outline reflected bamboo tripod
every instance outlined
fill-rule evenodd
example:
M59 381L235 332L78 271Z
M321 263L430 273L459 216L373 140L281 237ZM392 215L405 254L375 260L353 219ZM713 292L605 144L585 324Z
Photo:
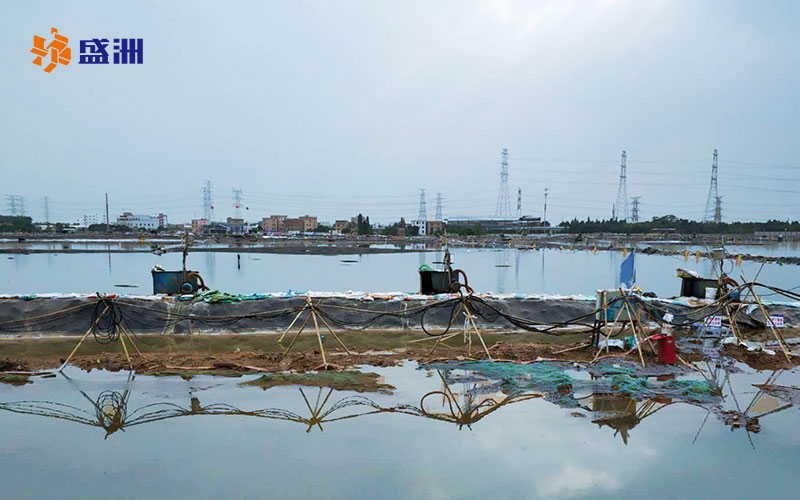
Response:
M328 331L348 355L352 353L348 349L335 333L323 316L319 314L318 309L321 300L314 304L310 297L306 297L306 303L294 318L287 329L283 333L278 341L279 345L282 342L286 335L292 328L301 316L308 311L308 314L298 330L293 337L289 345L284 351L283 356L284 359L294 345L296 341L307 325L310 319L313 319L318 343L324 367L328 367L328 364L322 342L322 336L320 332L319 321L321 321Z

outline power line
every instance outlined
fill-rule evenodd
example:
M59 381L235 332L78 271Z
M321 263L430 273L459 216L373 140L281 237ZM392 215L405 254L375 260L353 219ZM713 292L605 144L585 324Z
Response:
M501 163L500 184L497 201L496 211L495 215L498 217L510 217L511 213L510 198L508 188L508 148L503 148L501 153L502 157Z
M241 218L241 208L243 201L243 190L234 188L232 189L233 195L234 206L235 212L235 218Z
M202 206L203 218L210 221L212 218L213 209L212 192L212 186L210 180L206 180L202 189Z
M614 219L621 220L627 222L628 218L628 207L626 162L627 158L626 151L623 150L621 155L620 172L619 183L617 197L614 207Z
M631 197L632 206L631 215L631 222L635 223L639 222L639 208L641 196Z
M419 206L419 210L418 214L417 223L419 227L424 228L427 221L426 206L425 194L425 190L421 188L420 191Z
M549 195L549 189L545 187L544 192L544 206L543 219L542 221L543 223L547 221L547 199Z
M50 222L49 199L49 197L48 196L44 196L43 198L43 202L44 222L47 224L51 223Z
M713 220L718 223L716 215L716 206L719 202L718 183L718 152L715 148L713 152L712 169L710 186L706 202L706 206L703 220L707 222Z
M8 194L4 196L6 196L8 209L10 216L24 216L25 214L24 198L20 195L14 195Z

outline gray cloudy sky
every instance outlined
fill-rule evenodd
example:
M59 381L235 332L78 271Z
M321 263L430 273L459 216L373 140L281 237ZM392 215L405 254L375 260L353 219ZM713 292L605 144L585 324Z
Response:
M3 2L0 6L0 193L24 195L29 215L42 218L41 197L50 196L52 219L67 220L102 210L103 192L110 193L112 217L122 211L167 213L173 223L201 215L200 190L204 178L212 181L218 218L233 215L231 188L243 188L250 221L272 213L317 215L328 221L362 212L379 221L416 217L419 187L428 190L428 216L433 216L435 193L442 192L445 216L493 215L498 194L500 148L509 147L511 205L516 206L516 187L522 188L524 212L541 215L543 188L550 187L548 219L608 217L616 196L620 151L628 150L628 195L641 196L643 217L672 213L689 218L702 217L709 181L712 149L720 149L720 185L725 220L798 219L800 176L798 112L800 108L800 3L792 1L532 1L295 1ZM133 37L144 39L144 65L78 65L79 39ZM31 62L32 35L49 36L51 25L70 38L73 62L46 74Z

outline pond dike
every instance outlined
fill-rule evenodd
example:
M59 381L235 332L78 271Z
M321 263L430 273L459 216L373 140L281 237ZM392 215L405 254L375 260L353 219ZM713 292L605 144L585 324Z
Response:
M439 334L451 323L454 331L463 327L465 316L459 312L463 304L458 295L427 296L399 294L326 293L310 292L310 296L285 294L240 296L222 294L213 301L195 301L163 296L110 296L107 300L90 295L0 296L0 337L17 337L83 335L100 315L98 329L108 325L109 317L115 318L136 334L190 334L272 333L284 331L310 300L319 312L321 330L325 328L321 321L327 321L334 330L354 329L420 331L424 328ZM513 331L557 325L567 334L572 329L590 326L594 323L595 298L582 296L476 295L467 303L479 329L487 331ZM674 317L673 324L687 326L714 312L707 301L683 298L673 299L652 299L643 299L639 306L657 317L669 311ZM800 327L800 303L765 303L769 314L783 314L786 328ZM764 318L757 306L745 306L737 318L741 327L765 328ZM298 329L307 314L303 314L293 327ZM314 330L312 321L305 327Z

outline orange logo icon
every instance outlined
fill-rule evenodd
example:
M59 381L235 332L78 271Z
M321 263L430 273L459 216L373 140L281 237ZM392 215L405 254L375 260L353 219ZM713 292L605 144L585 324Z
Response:
M67 47L69 39L59 34L57 28L51 28L51 34L54 34L54 40L45 48L45 38L34 35L34 48L29 51L38 56L31 62L39 66L43 66L43 57L50 55L50 62L43 70L49 74L58 64L69 65L71 58L71 48Z

